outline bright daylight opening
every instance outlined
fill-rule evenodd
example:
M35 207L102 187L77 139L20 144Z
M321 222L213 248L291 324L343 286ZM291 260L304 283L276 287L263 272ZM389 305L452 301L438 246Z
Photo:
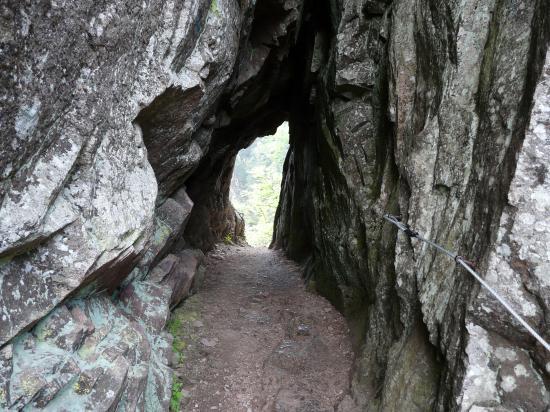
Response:
M271 242L274 218L279 198L284 160L289 147L289 135L288 122L283 122L274 135L256 139L252 145L240 151L236 158L230 190L230 200L237 211L243 214L245 222L245 234L247 242L252 246L268 246Z

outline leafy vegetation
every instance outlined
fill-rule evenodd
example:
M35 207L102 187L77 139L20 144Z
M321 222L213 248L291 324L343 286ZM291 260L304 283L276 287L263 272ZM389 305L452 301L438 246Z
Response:
M167 325L167 329L174 338L173 343L173 351L176 358L179 363L183 362L184 358L184 351L187 345L182 335L182 322L180 318L176 316L172 316Z
M228 233L224 238L224 243L228 245L230 245L234 243L233 241L233 237L231 233Z
M212 0L210 6L210 11L216 15L217 16L221 15L220 14L218 3L218 1L216 0Z
M199 315L196 309L197 303L197 294L187 299L184 304L177 308L172 313L165 329L173 336L173 342L172 347L176 363L176 367L181 367L185 361L186 357L186 353L189 349L189 345L196 345L198 338L194 332L192 324L198 319ZM177 412L181 410L181 403L186 394L181 380L175 373L173 377L172 390L170 404L170 412Z
M174 374L173 381L172 390L172 394L170 402L170 411L172 412L176 412L180 411L180 408L181 400L183 396L183 384Z
M259 138L248 148L240 151L236 159L231 186L231 201L236 209L244 215L245 223L245 233L247 242L253 246L268 246L271 241L274 217L279 198L283 164L288 148L288 123L283 123L278 129L275 135Z

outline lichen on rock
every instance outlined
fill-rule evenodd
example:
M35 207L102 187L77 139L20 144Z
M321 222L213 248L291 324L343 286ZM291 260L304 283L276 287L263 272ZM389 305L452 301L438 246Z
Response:
M172 395L171 338L165 329L170 311L193 293L202 277L202 254L226 237L239 238L245 225L228 199L235 154L288 120L291 146L286 159L272 245L303 264L305 280L347 316L358 355L351 390L341 405L359 410L545 410L548 405L548 354L484 291L448 258L398 233L380 217L393 212L432 240L477 262L480 273L548 340L549 290L549 105L548 1L468 0L461 2L386 0L313 1L309 0L152 0L134 4L122 0L69 2L65 0L0 4L0 127L3 136L0 154L0 409L61 409L70 403L77 410L167 410Z

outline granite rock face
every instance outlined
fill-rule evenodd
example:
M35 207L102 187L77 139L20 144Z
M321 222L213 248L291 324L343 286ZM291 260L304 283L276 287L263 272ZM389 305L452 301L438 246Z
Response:
M382 219L383 213L395 213L428 238L476 261L479 269L548 340L547 262L548 208L546 200L547 102L546 76L540 83L531 117L530 113L536 82L545 60L549 31L549 2L483 1L447 2L425 1L356 1L344 1L334 14L331 42L322 41L328 34L318 31L311 47L329 43L320 53L322 64L314 53L309 64L305 64L303 77L317 73L310 88L301 93L301 109L290 112L291 146L287 161L273 245L306 262L306 276L347 315L354 329L360 354L353 381L352 399L363 410L545 410L548 406L548 353L539 345L453 261L424 244L408 238Z
M173 122L162 122L166 137L178 150L169 150L176 158L164 157L177 170L181 170L180 161L191 168L200 144L192 139L190 129L200 124L231 74L238 44L238 16L234 1L220 1L215 8L209 2L197 1L182 3L158 1L130 7L125 2L85 3L75 8L72 3L43 1L28 6L14 2L2 6L6 19L6 28L3 32L3 61L14 63L9 70L2 70L2 123L3 137L0 224L3 315L0 319L0 340L3 344L87 282L101 283L106 271L124 274L124 268L146 248L154 222L155 204L163 201L167 191L173 192L169 177L160 176L162 191L158 197L154 171L157 167L155 145L160 144L169 149L169 143L157 141L157 123L165 117ZM181 91L201 90L202 111L188 109L190 126L171 114L173 104L188 105L189 94ZM169 100L160 111L156 111L159 100ZM145 146L154 139L149 152Z
M476 261L480 271L535 328L550 338L549 232L549 60L545 58L550 32L548 1L466 0L461 2L429 0L254 0L148 0L139 4L121 0L68 2L63 0L7 1L0 5L0 325L0 409L62 409L69 403L73 410L160 410L168 408L171 387L170 336L163 330L170 310L192 293L202 275L201 253L228 235L239 239L245 225L228 200L234 158L238 152L288 119L291 133L272 245L305 265L305 278L347 315L353 331L359 357L351 391L339 410L544 410L548 407L549 355L451 260L400 234L380 216L393 212L429 238Z
M496 240L492 246L487 261L486 279L493 288L510 302L518 313L531 324L547 334L549 322L548 311L550 304L550 274L548 245L550 241L550 185L547 175L550 158L550 55L548 53L541 78L536 90L530 121L522 147L518 154L515 172L501 217ZM485 404L504 404L511 410L545 410L550 403L550 398L545 382L550 371L548 355L523 328L518 327L485 291L481 290L469 308L465 322L469 334L466 349L467 358L464 383L460 399L461 409L468 410L472 405ZM501 365L498 369L493 365Z
M170 281L148 277L150 272L175 245L185 248L181 238L194 203L185 195L184 174L193 170L209 142L194 135L208 116L234 69L241 21L236 1L149 1L137 4L117 0L105 2L84 1L77 4L65 1L5 2L0 6L0 79L0 126L3 135L0 156L0 342L1 350L0 409L40 408L62 410L71 404L71 410L167 410L171 394L170 337L162 331L171 306L188 294L201 260L193 251L178 257L178 264L185 269L171 275Z

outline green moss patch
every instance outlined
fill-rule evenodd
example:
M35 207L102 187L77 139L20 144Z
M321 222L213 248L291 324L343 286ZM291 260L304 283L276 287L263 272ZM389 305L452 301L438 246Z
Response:
M174 375L173 379L172 392L170 404L170 411L175 412L180 411L180 407L181 401L183 397L183 383Z
M194 295L188 299L180 306L173 311L169 320L166 326L166 330L173 336L173 342L172 347L174 355L175 367L177 369L182 367L186 359L187 351L190 344L196 344L198 340L198 336L195 331L194 323L199 320L199 305L198 296ZM185 396L185 392L182 380L174 374L171 394L170 411L180 411L180 405Z
M220 16L220 12L217 0L212 0L210 7L210 12L214 13L216 16Z

